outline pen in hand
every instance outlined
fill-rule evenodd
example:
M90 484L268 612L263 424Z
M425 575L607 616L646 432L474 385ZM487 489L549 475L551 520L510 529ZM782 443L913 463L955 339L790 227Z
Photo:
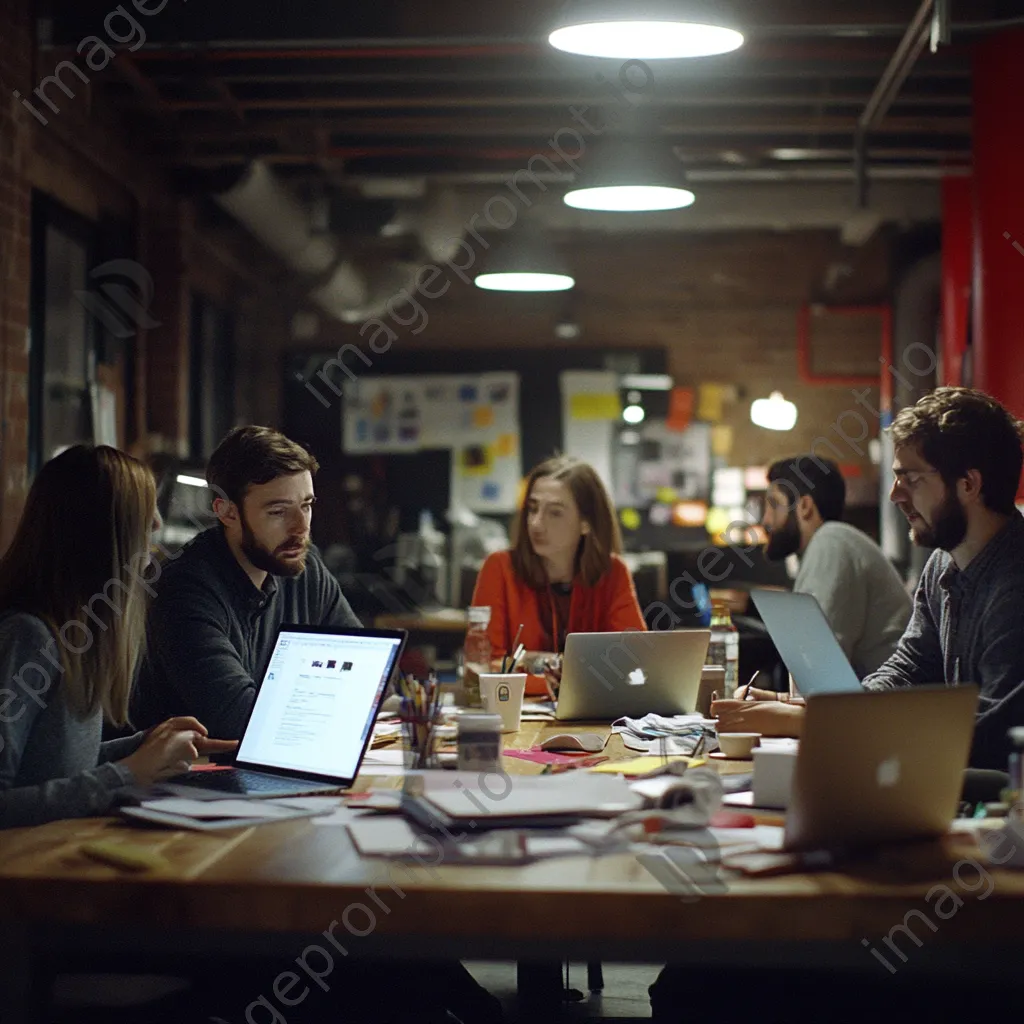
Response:
M753 685L759 674L759 670L754 673L747 685L745 693L744 700L753 700Z

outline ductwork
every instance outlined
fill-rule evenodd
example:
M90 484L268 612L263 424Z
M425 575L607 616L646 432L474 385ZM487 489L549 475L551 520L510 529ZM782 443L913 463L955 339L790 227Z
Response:
M338 246L332 237L313 233L310 214L278 179L266 163L257 160L251 164L239 182L229 190L214 197L217 203L239 221L296 272L306 274L322 274L329 270L338 258Z
M413 285L420 264L404 261L365 271L347 258L339 262L342 246L334 236L313 230L312 216L264 162L256 160L234 187L215 196L215 200L297 273L319 277L321 282L308 293L311 300L323 311L346 323L359 323L384 313L392 299ZM454 257L475 207L469 208L473 200L450 188L434 191L423 205L402 210L385 233L416 235L430 260L441 263Z

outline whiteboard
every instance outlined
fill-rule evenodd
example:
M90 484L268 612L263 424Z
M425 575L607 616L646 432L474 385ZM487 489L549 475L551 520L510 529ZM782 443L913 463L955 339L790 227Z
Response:
M514 512L522 473L519 415L519 374L503 372L460 375L418 375L365 377L344 383L342 450L351 455L410 453L431 449L447 449L452 452L451 505L479 512Z

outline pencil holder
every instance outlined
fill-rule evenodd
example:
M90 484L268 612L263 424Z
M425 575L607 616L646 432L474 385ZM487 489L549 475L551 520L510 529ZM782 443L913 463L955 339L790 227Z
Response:
M409 676L402 685L402 700L399 716L402 723L405 749L404 765L407 770L417 771L439 767L437 752L437 727L441 722L440 689L433 676L424 684Z

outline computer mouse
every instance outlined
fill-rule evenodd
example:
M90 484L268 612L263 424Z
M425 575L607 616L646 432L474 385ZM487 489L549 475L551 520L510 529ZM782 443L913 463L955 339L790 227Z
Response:
M539 746L543 751L559 751L597 753L603 750L607 741L607 737L594 733L564 733L547 737Z

